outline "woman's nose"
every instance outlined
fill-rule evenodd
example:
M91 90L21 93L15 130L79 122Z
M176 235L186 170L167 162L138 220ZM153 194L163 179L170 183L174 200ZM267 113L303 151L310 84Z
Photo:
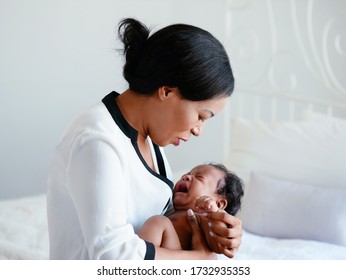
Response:
M191 133L195 136L197 137L202 133L203 129L203 124L199 124L197 125L191 129Z

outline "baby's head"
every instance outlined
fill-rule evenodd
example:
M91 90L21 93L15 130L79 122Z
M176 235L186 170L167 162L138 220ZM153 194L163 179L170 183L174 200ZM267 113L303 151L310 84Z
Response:
M218 195L222 197L226 198L227 202L228 202L224 210L231 215L235 215L241 207L241 200L244 194L243 183L241 179L234 173L228 170L224 165L220 164L209 164L212 166L220 170L224 171L225 175L224 177L224 181L219 183L217 190Z
M224 165L220 164L209 163L209 164L200 165L195 167L189 172L181 177L181 179L177 182L173 191L173 199L175 210L181 210L194 209L197 198L203 196L208 196L215 200L219 208L224 209L228 214L235 215L240 208L241 203L241 199L244 193L243 190L243 185L241 179L227 169Z

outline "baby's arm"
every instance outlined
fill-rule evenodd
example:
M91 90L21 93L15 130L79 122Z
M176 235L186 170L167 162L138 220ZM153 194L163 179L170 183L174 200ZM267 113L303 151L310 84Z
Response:
M157 216L153 216L147 220L139 231L138 236L142 239L152 243L157 246L169 249L181 249L180 242L176 231L173 226L172 222L165 216L155 215Z
M208 196L202 196L198 198L197 198L196 202L195 207L197 211L202 211L217 212L219 209L217 205L215 200Z

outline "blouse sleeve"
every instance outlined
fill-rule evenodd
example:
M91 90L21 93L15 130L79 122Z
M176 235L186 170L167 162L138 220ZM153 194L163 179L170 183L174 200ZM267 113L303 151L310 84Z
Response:
M83 139L76 142L72 149L72 153L67 168L67 188L69 192L76 210L85 244L86 244L90 259L142 259L155 257L155 250L153 245L142 240L136 235L131 224L128 224L126 218L126 178L127 174L120 153L106 141L97 139L87 140Z

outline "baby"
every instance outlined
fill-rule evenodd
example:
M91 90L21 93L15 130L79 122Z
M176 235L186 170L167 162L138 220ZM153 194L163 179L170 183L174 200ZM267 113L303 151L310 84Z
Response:
M241 203L241 199L244 193L241 179L231 172L221 164L205 164L194 167L189 173L182 176L175 186L173 192L173 199L174 211L166 216L157 215L150 218L146 221L138 233L139 237L158 246L170 249L178 249L191 250L191 245L192 233L186 217L186 211L191 208L196 214L197 220L201 219L198 213L211 211L209 212L225 211L234 216L240 208Z

